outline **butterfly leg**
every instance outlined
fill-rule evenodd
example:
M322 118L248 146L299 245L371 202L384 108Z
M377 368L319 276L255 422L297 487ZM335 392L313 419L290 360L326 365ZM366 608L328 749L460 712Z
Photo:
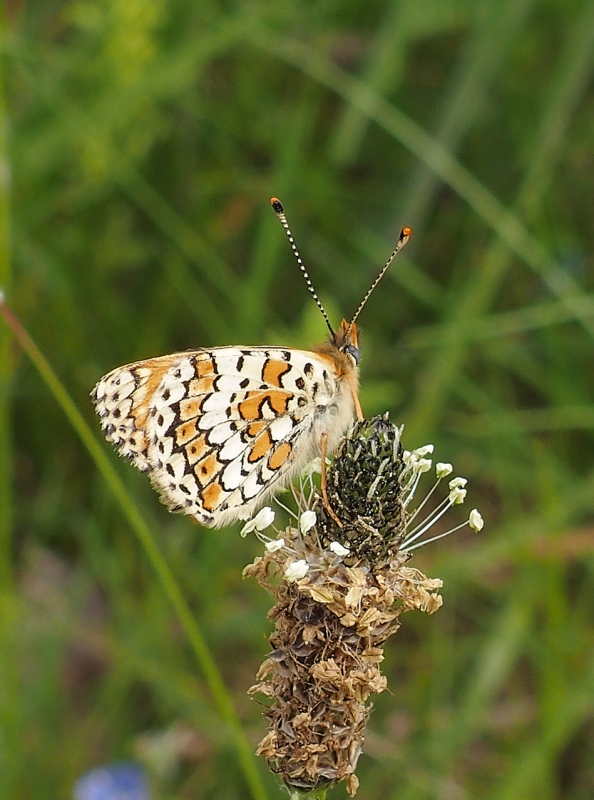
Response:
M358 388L357 384L352 375L348 375L347 379L353 400L354 407L356 416L358 421L360 422L364 421L364 417L359 399L358 392Z
M323 432L321 438L321 488L322 496L326 510L335 522L340 528L343 528L343 524L335 514L330 504L327 493L327 483L326 464L327 444L328 436L327 432Z
M364 417L358 395L356 392L354 395L355 408L358 422L359 421L360 422L364 421Z

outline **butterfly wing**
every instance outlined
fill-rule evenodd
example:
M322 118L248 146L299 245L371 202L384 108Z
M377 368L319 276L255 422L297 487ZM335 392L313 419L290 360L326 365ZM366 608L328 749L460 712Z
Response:
M322 431L328 433L330 450L353 417L353 398L351 388L329 354L276 348L222 347L207 351L186 352L147 360L119 368L106 375L93 390L96 407L106 438L140 470L148 472L163 501L171 510L191 515L204 525L216 527L250 516L272 492L280 488L319 451Z

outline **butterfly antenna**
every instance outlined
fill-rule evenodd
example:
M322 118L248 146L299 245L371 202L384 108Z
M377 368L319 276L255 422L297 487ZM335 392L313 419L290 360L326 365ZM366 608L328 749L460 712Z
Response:
M349 324L347 332L347 336L363 308L374 290L382 278L398 252L405 246L411 236L412 230L408 227L404 227L400 233L398 241L393 251L382 269L363 298Z
M284 228L292 250L301 271L304 277L307 287L323 316L330 332L333 336L335 335L326 312L315 290L295 243L285 215L284 208L281 202L278 198L274 197L269 200L273 210Z

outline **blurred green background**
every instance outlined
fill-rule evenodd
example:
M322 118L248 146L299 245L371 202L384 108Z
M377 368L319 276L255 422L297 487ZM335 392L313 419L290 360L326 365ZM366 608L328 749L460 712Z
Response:
M77 0L66 2L12 0L6 7L2 59L5 118L1 175L13 174L0 188L0 284L99 438L88 392L104 372L128 361L193 347L233 344L311 345L325 338L325 325L307 292L267 199L281 197L304 259L333 321L352 313L406 223L415 235L363 311L362 405L368 416L386 411L405 425L405 446L435 443L435 456L469 479L469 507L478 506L487 522L481 535L466 531L417 553L412 564L444 580L444 608L431 618L411 613L386 649L390 691L378 697L359 770L362 798L389 800L550 800L594 797L593 377L594 107L594 2L579 0L272 1L260 0ZM44 382L0 322L1 684L0 787L7 800L69 799L76 776L100 763L131 757L150 763L157 800L250 797L232 742L179 625L121 508ZM148 522L217 660L252 750L265 731L260 706L245 694L267 649L269 599L240 573L261 547L231 531L211 532L165 512L142 475L107 453ZM262 762L260 775L270 798L281 794Z

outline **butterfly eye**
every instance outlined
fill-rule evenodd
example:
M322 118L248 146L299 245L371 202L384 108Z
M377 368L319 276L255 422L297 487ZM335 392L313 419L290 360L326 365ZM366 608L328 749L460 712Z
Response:
M349 344L345 347L344 351L353 358L356 365L358 365L360 360L360 352L359 348L351 344Z

